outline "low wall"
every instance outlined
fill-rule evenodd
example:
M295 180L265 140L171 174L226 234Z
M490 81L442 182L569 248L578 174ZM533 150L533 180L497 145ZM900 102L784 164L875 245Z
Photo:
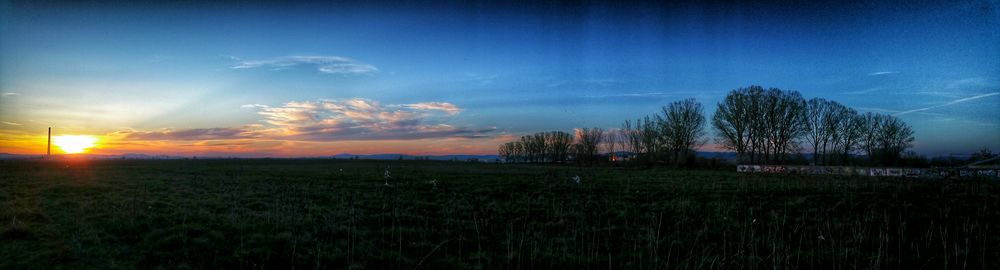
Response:
M770 165L737 165L737 172L744 173L765 173L788 174L828 175L861 176L900 177L923 178L947 178L951 177L970 178L995 178L1000 179L1000 170L994 169L947 168L903 168L881 167L825 166Z

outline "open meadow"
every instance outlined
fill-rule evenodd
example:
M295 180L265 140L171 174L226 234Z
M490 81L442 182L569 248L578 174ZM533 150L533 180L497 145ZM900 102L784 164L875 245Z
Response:
M292 269L515 269L538 268L596 269L1000 269L1000 181L971 181L857 177L758 175L737 174L734 170L690 170L540 165L472 164L465 162L239 159L235 160L106 160L0 161L0 269L88 268L93 269Z

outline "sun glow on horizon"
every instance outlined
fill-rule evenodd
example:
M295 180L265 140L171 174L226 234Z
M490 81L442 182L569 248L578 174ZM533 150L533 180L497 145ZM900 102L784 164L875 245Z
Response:
M71 154L84 153L89 149L95 147L99 140L96 136L84 135L62 135L52 137L52 143L66 153Z

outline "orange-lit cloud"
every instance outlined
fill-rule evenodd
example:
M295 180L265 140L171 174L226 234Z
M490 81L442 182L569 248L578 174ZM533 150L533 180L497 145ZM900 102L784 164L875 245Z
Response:
M443 111L451 115L457 114L462 110L453 104L442 102L424 102L422 103L411 104L403 105L408 108L420 110L438 110Z
M111 155L135 153L159 155L194 156L286 157L331 155L341 153L369 154L382 153L394 153L418 155L451 154L457 153L486 154L495 152L496 145L510 137L498 134L496 127L474 128L448 123L463 110L454 104L443 102L425 102L409 104L383 104L375 100L356 98L344 100L293 101L276 106L253 104L242 106L254 110L261 117L260 123L229 127L187 128L167 128L151 130L128 129L101 133L99 145L87 150L88 154ZM39 134L8 131L0 140L0 152L28 154L45 154L45 132Z
M192 140L219 140L238 139L257 138L262 137L266 131L256 130L251 126L240 128L206 128L184 129L174 130L170 129L166 129L151 131L116 131L110 135L121 135L123 140L179 140L183 141Z
M257 109L259 114L264 116L264 122L270 125L278 136L285 139L315 141L346 140L399 140L460 137L465 138L478 138L490 136L494 129L476 129L454 126L444 122L449 117L457 114L462 110L453 104L442 102L430 102L396 105L383 105L373 100L356 98L343 101L331 100L296 102L289 102L277 108L258 104L243 106Z
M99 133L100 144L88 149L86 153L100 155L115 155L135 153L158 155L187 156L293 157L300 156L323 156L344 153L364 154L391 153L426 155L463 153L472 154L487 154L495 152L496 145L511 138L507 134L498 134L496 127L474 128L449 123L464 110L448 102L426 102L407 104L383 104L375 100L357 98L344 100L293 101L276 106L253 104L241 106L255 110L261 118L258 124L227 127L189 128L167 128L151 130L130 129ZM46 140L44 131L38 134L19 131L6 131L0 139L0 152L27 154L44 154Z

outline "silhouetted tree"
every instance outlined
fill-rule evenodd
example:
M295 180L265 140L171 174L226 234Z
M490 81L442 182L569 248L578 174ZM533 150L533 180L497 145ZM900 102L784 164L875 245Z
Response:
M617 161L619 157L617 151L622 150L618 147L622 144L620 142L622 137L620 129L610 129L605 132L605 137L603 141L603 145L608 156L610 161Z
M869 160L874 164L883 165L895 165L900 159L902 153L911 146L914 139L912 129L904 122L893 116L878 114L867 113L865 117L864 126L864 147L868 155Z
M533 157L534 152L530 140L530 136L521 136L519 140L519 145L522 152L522 157L524 162L534 162Z
M766 139L768 147L771 158L771 163L783 163L790 151L797 151L797 140L806 134L807 129L804 124L806 120L805 115L806 105L805 101L797 91L785 91L776 88L772 88L767 91L765 103L766 113L761 125L765 127L766 132L762 134ZM764 158L768 156L766 152Z
M528 139L530 146L532 150L532 161L540 163L541 162L546 162L547 152L546 141L544 133L540 133L531 134Z
M649 116L636 119L635 122L626 120L622 126L622 131L626 145L627 151L633 153L633 163L639 163L652 164L656 162L662 151L665 145L661 138L657 121Z
M824 153L825 146L830 141L833 130L829 129L832 121L833 102L820 98L814 98L807 101L806 118L806 123L808 130L806 139L811 145L813 153L812 165L823 164L821 157Z
M525 149L523 142L519 141L514 141L516 142L512 142L512 148L515 161L519 163L523 162L527 162L526 158Z
M862 140L861 145L866 155L870 162L874 163L874 158L879 147L878 140L878 131L881 127L880 115L876 113L866 112L862 118L863 133L861 137Z
M912 129L903 121L896 117L890 116L886 116L882 125L881 136L882 152L889 164L895 164L899 159L902 153L907 149L911 147L914 140Z
M716 131L718 141L723 147L737 152L739 162L762 163L780 163L792 151L797 150L797 140L803 136L809 130L806 126L806 103L799 93L795 91L785 91L774 87L765 91L760 85L732 90L720 104L712 120L712 124Z
M987 147L984 147L984 148L970 155L970 157L967 162L974 162L989 159L997 156Z
M623 150L631 154L631 160L634 162L638 162L640 156L645 154L645 150L642 144L641 132L639 130L638 125L639 119L634 122L629 120L625 120L621 127L621 131L624 138L622 140L624 144Z
M662 115L658 115L657 119L659 134L659 141L665 142L666 147L672 154L671 161L678 165L685 163L687 157L695 148L699 147L704 143L701 138L704 134L705 118L703 112L702 105L693 99L685 99L685 100L673 102L667 106L662 107Z
M642 147L645 149L646 154L642 159L648 164L652 164L658 161L659 157L661 156L665 145L665 142L661 140L655 119L646 116L640 120L639 130Z
M841 156L840 160L841 164L846 165L850 164L851 155L858 147L863 135L864 118L858 114L856 110L847 107L841 106L836 115L837 121L836 125L833 129L833 141L836 146L836 151Z
M578 154L577 158L587 164L593 164L599 154L598 147L601 143L604 137L603 134L604 133L603 129L594 127L596 128L584 128L575 130L577 134Z
M498 148L498 155L506 162L512 163L523 162L535 163L538 162L565 162L573 140L573 135L562 131L552 131L550 132L541 132L529 135L521 136L518 141L503 143Z
M508 142L501 144L498 148L498 156L505 162L509 163L514 162L513 157L514 157L513 142Z
M732 90L718 106L711 123L717 132L718 142L725 148L736 152L738 162L753 162L749 155L753 137L752 135L753 113L751 106L751 92L758 91L764 91L758 86L751 86L748 88L743 88Z
M739 163L767 164L784 163L790 159L803 160L800 143L803 139L809 143L813 152L813 164L831 164L839 158L841 164L850 164L852 152L863 150L872 164L898 164L903 154L913 143L913 131L906 123L892 116L869 113L860 116L857 111L833 101L817 98L807 101L796 91L788 91L776 88L765 89L759 85L731 90L720 104L710 122L716 133L716 141L727 149L735 151ZM498 147L498 153L506 162L566 162L571 154L579 164L594 164L603 150L613 157L621 152L629 152L634 163L654 164L665 160L681 165L703 142L705 120L702 105L693 99L686 99L662 106L660 114L624 121L620 129L614 129L607 132L599 128L576 129L573 135L562 131L543 132L522 136L517 141L505 143Z
M554 131L549 133L548 139L548 143L550 151L553 155L552 160L556 162L566 162L569 151L573 141L573 135L565 132L559 131Z

